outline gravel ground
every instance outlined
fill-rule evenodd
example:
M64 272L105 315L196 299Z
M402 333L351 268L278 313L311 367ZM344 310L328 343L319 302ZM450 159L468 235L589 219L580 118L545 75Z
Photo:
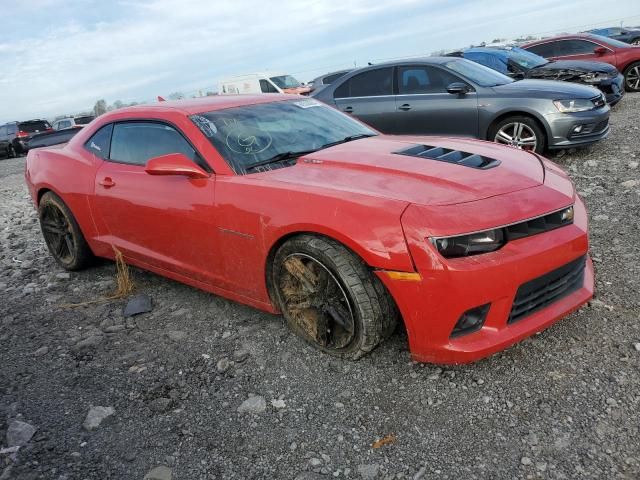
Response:
M472 365L446 368L410 362L404 335L399 332L369 356L357 362L340 362L313 350L288 332L281 319L139 270L133 271L138 290L153 298L153 311L133 318L123 318L124 300L78 308L64 308L64 304L99 298L113 290L114 265L106 262L79 274L62 272L47 253L22 179L23 159L0 160L0 306L0 479L201 479L442 478L554 478L636 479L640 477L640 308L640 238L637 215L640 211L640 94L629 95L612 111L612 136L596 146L555 158L569 171L590 208L592 252L597 270L597 298L591 304L546 331L498 355ZM5 449L10 442L25 444L17 452ZM388 443L376 449L371 445L389 434Z

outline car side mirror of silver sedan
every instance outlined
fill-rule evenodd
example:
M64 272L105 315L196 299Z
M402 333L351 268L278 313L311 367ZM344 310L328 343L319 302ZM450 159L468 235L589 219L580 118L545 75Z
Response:
M447 92L454 95L462 95L466 94L469 90L469 87L465 84L461 82L456 82L447 86Z

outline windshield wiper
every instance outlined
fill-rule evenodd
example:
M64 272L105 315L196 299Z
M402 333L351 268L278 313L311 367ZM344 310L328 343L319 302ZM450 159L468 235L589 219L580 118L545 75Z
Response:
M317 151L317 149L311 149L313 150L297 151L292 151L282 152L264 160L250 164L244 168L245 170L249 170L257 167L285 160L294 159L307 154Z
M369 137L376 136L376 134L354 134L356 135L351 135L343 138L343 139L325 144L320 148L323 149L331 147L336 145L341 144L360 139Z

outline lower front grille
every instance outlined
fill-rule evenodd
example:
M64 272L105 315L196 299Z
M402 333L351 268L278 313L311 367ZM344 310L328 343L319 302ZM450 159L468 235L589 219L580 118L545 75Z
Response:
M584 271L586 263L586 256L583 256L555 270L528 282L520 286L516 294L508 321L508 323L512 323L521 319L576 291L582 286L584 279Z

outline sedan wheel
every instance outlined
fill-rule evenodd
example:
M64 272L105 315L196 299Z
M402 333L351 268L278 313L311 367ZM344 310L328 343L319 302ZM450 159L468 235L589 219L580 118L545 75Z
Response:
M625 82L627 90L636 91L640 91L640 63L634 63L625 73Z
M495 142L512 146L521 149L531 151L536 151L538 146L538 139L536 134L530 126L524 123L518 122L504 124L497 132L494 138Z

